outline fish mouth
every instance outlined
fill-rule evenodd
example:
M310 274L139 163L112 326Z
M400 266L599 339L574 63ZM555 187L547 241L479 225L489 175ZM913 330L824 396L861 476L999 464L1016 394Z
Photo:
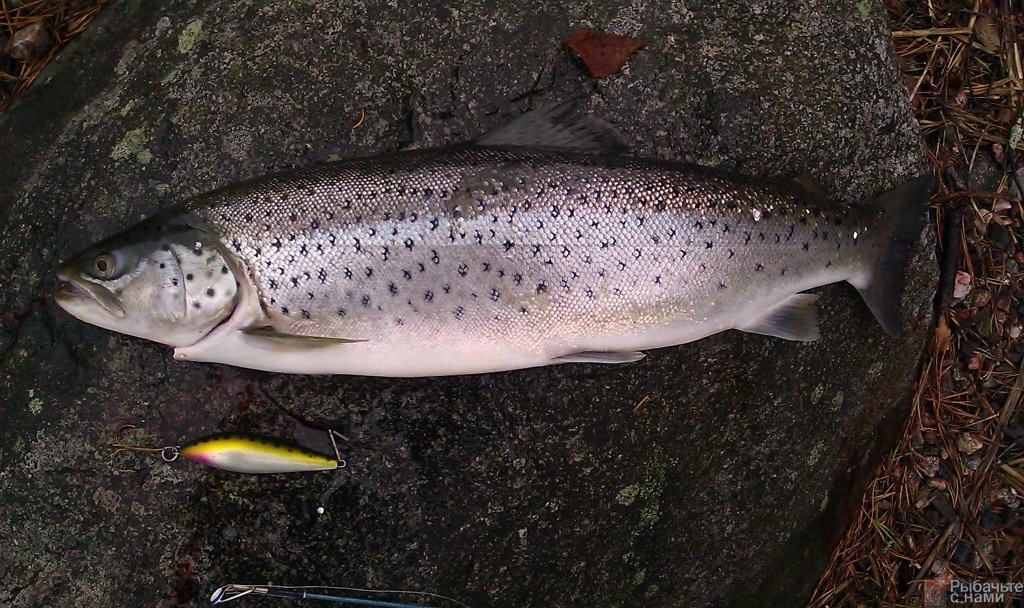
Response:
M106 313L118 319L126 318L126 312L114 294L104 287L81 278L76 272L65 264L56 269L56 274L64 283L54 292L53 296L58 305L74 315L73 309L80 309L83 304L93 302L103 309Z

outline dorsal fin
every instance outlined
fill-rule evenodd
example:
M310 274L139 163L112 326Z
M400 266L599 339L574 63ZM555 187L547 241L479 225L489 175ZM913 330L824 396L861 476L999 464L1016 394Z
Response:
M560 148L594 154L614 155L627 153L630 149L619 133L610 125L602 120L579 113L578 110L584 97L579 97L553 105L528 111L515 119L477 138L473 143L483 146L514 146Z

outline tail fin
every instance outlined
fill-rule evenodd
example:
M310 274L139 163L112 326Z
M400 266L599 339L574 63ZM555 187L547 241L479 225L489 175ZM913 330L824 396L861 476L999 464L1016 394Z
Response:
M882 207L884 220L892 226L884 251L874 263L864 280L851 280L884 330L897 338L902 335L899 313L900 301L904 285L906 267L911 249L917 240L926 222L928 204L936 182L933 176L927 175L916 178L880 195L874 203Z

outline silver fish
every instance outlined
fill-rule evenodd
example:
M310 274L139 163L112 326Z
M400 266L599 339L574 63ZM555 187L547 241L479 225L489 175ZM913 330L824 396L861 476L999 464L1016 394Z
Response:
M68 284L54 295L63 309L86 322L175 347L175 358L289 373L418 376L479 373L571 362L619 363L639 360L644 349L684 344L731 328L801 341L819 338L811 288L844 280L855 285L886 332L899 335L898 305L907 254L924 226L932 177L917 178L864 205L846 206L830 201L812 181L760 180L693 165L625 156L622 140L606 123L576 113L574 101L530 112L469 144L347 160L230 186L182 203L92 247L60 266L56 274Z

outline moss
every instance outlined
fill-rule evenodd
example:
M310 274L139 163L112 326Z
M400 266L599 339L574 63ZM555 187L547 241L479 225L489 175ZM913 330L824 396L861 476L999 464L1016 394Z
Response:
M124 160L134 157L142 164L147 164L151 161L153 156L150 150L146 146L148 139L145 128L141 127L128 132L114 147L110 155L113 160Z
M183 54L189 52L193 49L202 30L203 26L203 19L195 19L188 24L179 35L178 40L178 51Z

